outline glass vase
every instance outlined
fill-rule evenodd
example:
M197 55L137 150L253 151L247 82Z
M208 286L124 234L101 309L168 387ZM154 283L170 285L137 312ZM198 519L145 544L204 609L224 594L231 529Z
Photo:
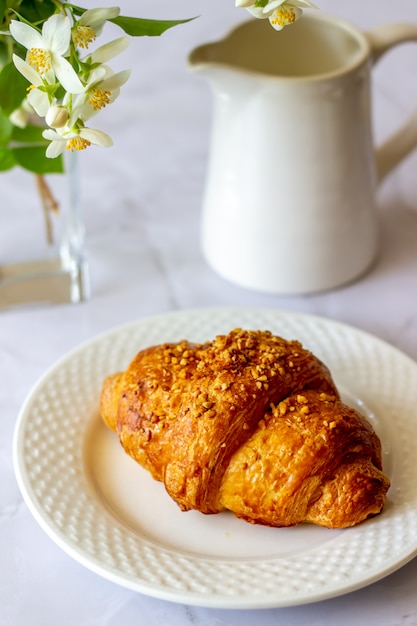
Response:
M18 307L81 302L89 297L88 267L85 255L85 231L82 211L77 153L67 152L64 161L64 173L39 176L17 168L0 176L0 310Z

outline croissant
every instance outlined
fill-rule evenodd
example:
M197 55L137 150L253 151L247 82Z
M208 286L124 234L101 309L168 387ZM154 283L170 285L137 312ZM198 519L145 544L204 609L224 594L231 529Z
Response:
M163 482L168 493L184 511L194 509L206 514L229 510L247 522L279 527L309 522L330 528L350 527L382 511L390 483L382 468L380 440L365 417L343 403L328 368L297 341L288 341L269 332L237 329L203 344L194 344L185 340L150 347L139 352L125 371L107 377L102 388L100 408L104 423L117 432L123 449L157 480Z

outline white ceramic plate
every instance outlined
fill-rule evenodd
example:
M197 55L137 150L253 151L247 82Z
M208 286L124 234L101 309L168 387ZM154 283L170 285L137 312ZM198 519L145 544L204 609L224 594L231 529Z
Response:
M89 342L64 357L38 383L23 406L16 428L14 447L15 468L21 491L34 517L53 540L79 562L109 580L142 593L172 601L209 607L238 608L281 607L322 600L355 590L392 573L417 554L417 481L415 471L417 452L417 364L392 347L374 337L347 326L316 317L270 310L220 308L183 311L139 321L116 329ZM226 513L208 517L196 512L181 513L159 483L154 482L144 470L125 455L115 435L101 423L97 406L103 377L126 367L138 350L152 344L185 338L201 342L238 326L249 329L268 329L289 339L298 339L329 366L347 402L359 408L372 422L383 443L384 467L393 482L383 514L351 529L337 531L306 525L281 530L252 526Z

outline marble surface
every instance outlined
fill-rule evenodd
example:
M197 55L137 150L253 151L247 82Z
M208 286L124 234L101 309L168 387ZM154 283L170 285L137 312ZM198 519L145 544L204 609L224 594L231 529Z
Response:
M173 4L163 0L123 1L122 13L165 18L199 15L198 20L167 33L161 38L136 40L117 62L121 68L132 67L133 74L114 107L103 115L103 126L113 137L116 145L110 150L92 149L83 154L82 184L92 291L91 299L84 304L31 308L0 313L0 478L0 626L167 625L270 626L335 625L410 626L417 625L417 562L416 558L396 572L364 589L333 599L304 606L252 611L226 610L191 607L146 597L115 585L81 566L54 544L36 522L23 501L15 479L12 458L12 441L16 419L25 397L40 376L65 353L102 332L126 322L174 310L211 306L251 306L303 312L342 321L374 334L417 361L417 152L408 157L383 184L378 195L381 231L380 255L371 270L357 282L330 292L306 296L272 296L244 290L215 275L202 258L199 241L200 211L208 149L212 97L205 82L188 71L185 60L193 46L223 36L231 26L247 17L233 6L232 0L178 0ZM408 43L390 54L374 71L374 133L378 144L415 108L417 100L417 45ZM346 18L365 29L384 22L401 21L417 23L416 0L367 2L360 0L320 0L321 9ZM7 175L0 179L1 195L8 187ZM0 227L0 251L3 244Z

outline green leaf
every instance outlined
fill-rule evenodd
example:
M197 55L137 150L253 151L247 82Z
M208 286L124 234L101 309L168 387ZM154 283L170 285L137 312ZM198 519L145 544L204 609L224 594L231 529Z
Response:
M2 35L0 31L0 68L1 68L8 63L10 59L9 54L9 50L3 35Z
M11 138L12 133L13 129L13 125L10 121L8 117L4 114L0 107L0 146L3 147L7 146Z
M18 165L36 174L60 173L64 173L63 162L61 157L53 159L45 157L45 148L40 146L27 146L23 147L17 147L12 149L12 153Z
M42 133L44 128L40 126L30 125L25 126L27 127L21 128L13 126L12 133L12 137L11 137L14 142L26 144L29 143L34 143L47 145L48 141L43 138Z
M71 3L72 11L74 15L80 16L88 10Z
M0 26L5 21L5 17L7 9L7 0L0 0Z
M13 16L14 12L18 12L23 0L0 0L0 27L4 33L8 31L10 20Z
M12 151L6 148L0 148L0 172L3 172L12 169L16 164L16 162L12 153Z
M6 114L9 114L20 106L27 93L28 81L18 72L13 63L8 63L2 70L0 73L0 106Z
M158 36L167 30L178 25L191 21L197 18L191 18L180 20L163 20L147 19L121 16L110 20L108 20L123 29L129 36Z
M167 30L171 28L196 19L195 17L181 20L160 20L123 16L119 16L108 21L113 23L120 27L127 34L131 36L158 36ZM72 4L71 5L75 15L80 16L85 12L85 9Z
M42 22L55 13L56 6L52 0L23 0L20 5L19 12L29 23L36 24Z

